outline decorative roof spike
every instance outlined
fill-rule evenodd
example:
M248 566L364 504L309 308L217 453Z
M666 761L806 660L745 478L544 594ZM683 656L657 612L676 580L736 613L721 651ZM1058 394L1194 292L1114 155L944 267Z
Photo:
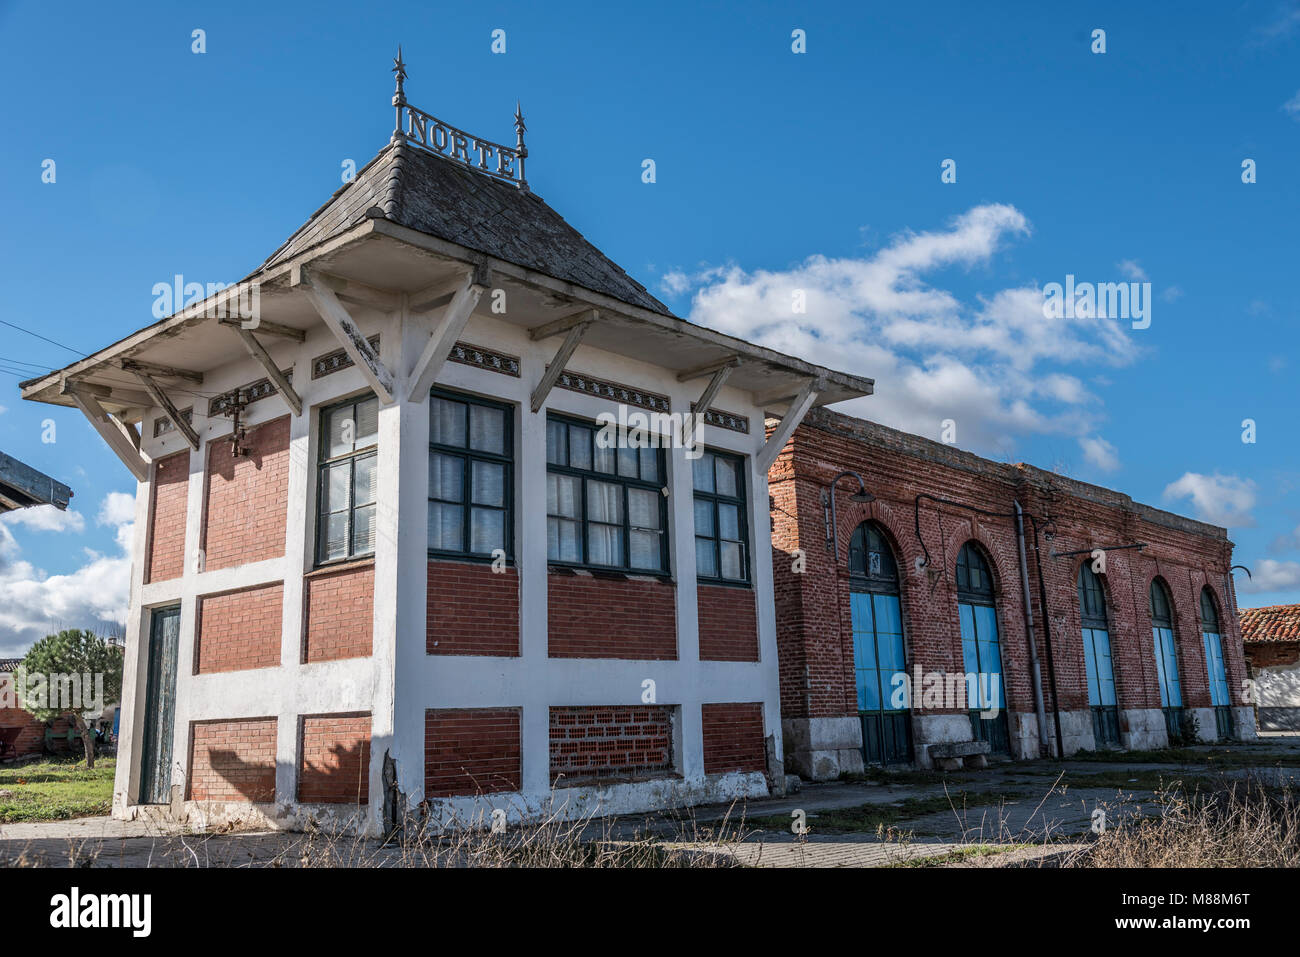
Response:
M402 124L402 111L406 103L404 92L404 81L407 75L406 66L402 58L402 49L399 43L398 55L394 60L394 67L392 71L396 78L396 87L392 102L396 112L395 128L393 137L395 141L403 137Z
M525 173L525 160L528 154L524 139L526 128L519 101L517 100L515 116L515 128L517 136L517 145L519 176L518 188L525 192L529 191Z

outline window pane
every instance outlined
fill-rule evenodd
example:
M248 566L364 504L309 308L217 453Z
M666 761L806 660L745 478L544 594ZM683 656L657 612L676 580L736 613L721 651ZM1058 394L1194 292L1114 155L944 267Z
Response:
M740 543L723 541L720 545L721 565L721 577L733 580L740 580L744 578L742 549Z
M734 496L738 494L737 490L736 469L735 464L729 460L718 457L716 463L717 494Z
M460 551L463 547L463 506L432 502L429 507L429 548L434 549Z
M565 465L569 461L566 447L566 428L564 423L553 420L547 420L547 463Z
M696 491L715 492L714 471L714 456L707 453L692 462L694 487Z
M457 457L431 452L430 457L429 488L429 497L454 502L460 502L464 500L463 483L463 460Z
M613 566L621 566L623 562L623 530L621 526L588 524L588 559L591 564Z
M472 461L471 466L472 482L471 501L475 504L503 507L505 491L505 468L503 464L477 461Z
M632 530L630 540L630 561L631 567L650 570L662 570L662 555L660 543L661 535L659 531L637 530Z
M616 449L612 447L602 447L598 432L593 443L593 466L595 471L612 474L616 471Z
M712 578L718 577L718 570L715 549L715 544L712 539L700 538L696 537L696 553L697 575Z
M354 497L353 504L359 506L374 503L376 498L377 455L372 454L355 459L354 476Z
M620 446L617 450L617 466L618 474L623 477L638 478L638 450L630 447Z
M568 518L577 518L579 514L578 491L578 484L580 480L571 476L548 474L547 479L548 505L548 514Z
M345 511L328 515L326 526L324 552L324 559L328 560L347 556L348 536L348 523L349 513Z
M355 437L354 448L359 450L377 444L378 416L379 403L377 397L372 397L357 403L355 411Z
M574 468L586 470L592 470L591 448L592 440L592 430L577 426L568 426L569 454L569 465Z
M486 554L497 548L504 548L504 511L492 509L471 508L471 535L470 552Z
M506 412L501 409L472 404L469 409L470 419L470 431L469 444L473 450L505 455Z
M466 407L464 403L434 397L432 401L430 433L432 443L458 447L464 447L466 443L465 425Z
M356 434L353 404L348 404L331 409L326 412L326 423L325 427L326 447L324 458L332 458L353 452L353 440Z
M721 538L735 541L740 539L739 522L739 511L737 506L719 502L718 511L719 533Z
M357 508L354 513L352 535L352 554L367 554L374 550L376 506L372 504Z
M660 493L642 489L628 488L629 521L632 526L647 529L661 529L660 514Z
M623 520L621 486L603 482L591 481L587 483L587 517L590 522L616 523L621 524Z
M548 519L548 560L576 562L581 561L577 522L553 517Z
M714 536L713 509L713 503L706 500L696 499L694 503L694 511L695 531L697 535Z
M349 508L351 503L350 496L352 462L346 460L327 467L326 511L335 512Z
M644 448L639 450L640 468L640 478L645 481L656 482L660 481L658 465L658 449L652 448Z

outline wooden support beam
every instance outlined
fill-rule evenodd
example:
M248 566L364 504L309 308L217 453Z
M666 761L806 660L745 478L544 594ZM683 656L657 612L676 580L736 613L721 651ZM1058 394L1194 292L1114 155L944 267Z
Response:
M677 375L677 381L685 382L715 374L719 370L725 368L729 370L739 366L742 360L740 356L734 355L727 358L693 369L682 372Z
M699 400L695 404L694 411L701 416L707 412L734 367L733 365L723 365L715 371Z
M551 390L563 372L567 363L579 344L594 318L594 309L592 317L569 328L568 334L545 371L541 380L531 394L531 411L537 413Z
M148 373L132 369L133 373L141 382L158 407L162 408L168 418L176 428L186 439L193 449L198 450L200 446L200 441L197 433L190 423L186 421L169 398L162 391L154 380Z
M394 401L394 378L343 305L329 287L318 282L307 269L299 269L299 285L350 358L378 396L382 404L388 405Z
M796 428L817 399L818 395L826 389L825 379L815 379L807 382L794 398L779 424L756 456L756 466L764 475L768 472Z
M251 330L239 326L234 328L250 354L263 368L283 399L296 416L302 414L302 401L284 374L255 336Z
M128 358L121 360L120 364L125 371L142 373L155 378L178 378L197 384L202 384L204 377L203 373L174 367L161 365Z
M407 401L424 401L452 349L463 331L473 311L491 281L487 276L471 274L463 279L450 302L445 306L437 325L411 371L411 384L407 397Z
M410 312L419 314L428 311L438 305L439 301L455 294L464 284L467 277L466 272L459 272L452 277L443 279L411 294L408 298ZM468 273L468 278L475 284L488 288L491 284L491 270L486 264L476 264Z
M597 310L589 309L546 323L529 331L529 336L532 341L540 341L562 333L566 333L575 327L584 326L597 320L599 315Z
M108 403L126 408L137 407L151 408L154 404L152 399L146 392L124 388L116 385L110 386L96 384L81 380L70 380L70 384L75 384L77 388L94 396L102 403Z
M64 380L61 387L61 394L68 395L104 440L138 481L148 481L149 464L129 438L120 421L111 417L100 405L99 397L82 385Z
M303 330L262 319L252 320L244 320L228 318L218 320L221 324L236 328L244 328L253 329L265 335L273 335L291 339L300 343L304 341L307 333Z

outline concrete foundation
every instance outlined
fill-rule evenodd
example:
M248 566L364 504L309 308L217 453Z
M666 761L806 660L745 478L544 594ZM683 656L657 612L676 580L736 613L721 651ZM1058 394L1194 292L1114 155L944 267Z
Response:
M858 716L846 717L798 718L782 720L785 749L785 766L787 770L816 781L834 780L844 773L862 773L864 766L862 753L861 724Z
M1234 736L1241 741L1255 741L1258 737L1258 730L1256 724L1255 712L1252 706L1234 706L1232 710L1234 726ZM1295 728L1300 730L1300 714L1297 714L1297 722ZM1299 713L1300 709L1296 709Z
M1169 742L1163 712L1159 709L1125 709L1120 712L1121 730L1121 743L1126 750L1154 750L1169 747ZM1214 718L1211 713L1211 726Z

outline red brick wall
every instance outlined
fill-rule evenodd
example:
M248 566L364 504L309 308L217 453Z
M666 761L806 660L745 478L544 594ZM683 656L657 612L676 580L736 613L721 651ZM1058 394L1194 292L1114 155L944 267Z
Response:
M305 803L367 804L370 757L371 716L367 714L302 716L300 731L298 801Z
M520 711L512 708L427 710L425 732L425 793L427 797L438 797L517 791L522 789Z
M964 671L953 573L962 543L975 539L986 553L995 579L1004 682L1011 711L1032 712L1033 695L1014 520L921 500L919 540L913 511L917 494L924 493L996 513L1011 513L1018 498L1026 514L1052 519L1053 540L1042 539L1040 555L1048 607L1042 608L1032 524L1026 522L1030 591L1046 706L1054 709L1043 621L1049 625L1060 710L1086 709L1088 699L1077 593L1077 574L1082 558L1054 559L1050 554L1144 541L1145 550L1108 551L1105 580L1117 695L1121 709L1160 706L1146 590L1152 577L1160 573L1171 587L1185 704L1208 707L1208 685L1198 616L1200 588L1210 585L1222 611L1225 659L1234 698L1245 671L1233 596L1225 595L1224 574L1231 563L1231 544L1209 527L1137 505L1126 495L1027 467L1000 464L916 437L814 411L768 473L774 509L774 572L783 718L855 715L856 711L847 560L849 539L860 522L873 519L884 531L898 564L907 664L929 671ZM842 468L858 471L877 500L867 505L850 502L847 482L838 504L838 555L827 551L820 493ZM802 549L806 564L802 575L791 570L795 549ZM923 541L931 564L918 570L913 563L924 555Z
M698 586L699 656L701 660L728 661L759 661L759 655L755 597L753 589L702 584Z
M426 650L428 654L518 657L520 653L519 622L519 587L516 569L507 567L501 574L493 573L491 565L438 560L428 562Z
M1289 667L1300 662L1300 642L1259 642L1246 645L1245 650L1246 659L1252 668L1266 668Z
M21 729L13 743L18 757L23 757L41 754L45 749L45 725L22 708L6 708L0 708L0 729ZM66 735L71 723L70 719L60 717L53 722L55 737L53 744L54 750L61 752L69 750ZM12 673L0 674L0 697L12 693ZM75 746L79 752L82 745L78 741Z
M553 572L548 577L548 650L551 658L604 658L650 660L673 660L677 658L675 605L676 593L672 582Z
M673 773L673 710L671 706L639 705L633 706L552 707L549 712L550 734L550 769L553 784L596 777Z
M372 563L308 576L304 584L304 661L313 662L371 656L373 643L374 567Z
M764 772L767 768L762 703L720 703L702 705L702 722L704 769L706 774L755 771Z
M196 722L191 725L190 775L188 799L198 801L247 801L257 803L273 802L275 797L276 751L276 718L256 718L224 721Z
M195 674L244 670L279 666L281 657L283 585L278 583L199 598L195 662Z
M145 582L164 581L183 575L185 559L185 540L190 454L186 451L160 458L156 463L151 492L149 547L146 560Z
M285 549L288 477L289 417L285 416L248 430L245 445L250 449L246 456L232 457L229 436L210 440L208 444L207 482L203 531L204 567L212 570L283 556Z

